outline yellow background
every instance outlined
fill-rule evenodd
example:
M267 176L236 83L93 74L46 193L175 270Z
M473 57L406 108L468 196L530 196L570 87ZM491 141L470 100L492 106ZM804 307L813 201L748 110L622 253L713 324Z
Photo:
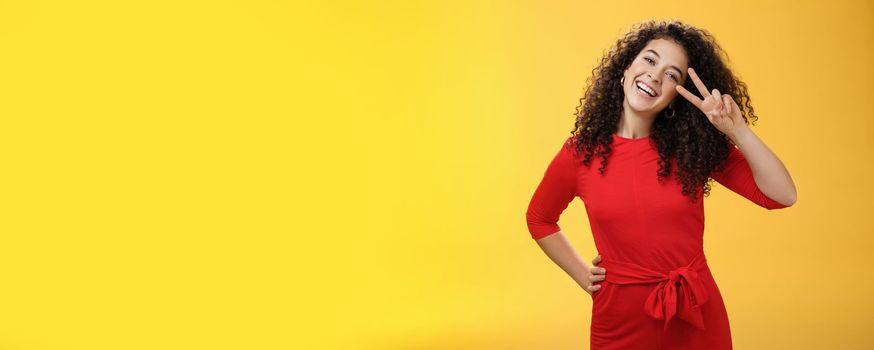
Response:
M583 2L413 1L355 2L210 1L4 1L0 5L0 349L587 349L591 299L539 249L525 228L525 208L548 163L573 125L573 112L587 77L605 50L636 21L676 18L711 31L726 49L739 76L747 82L760 120L753 129L786 164L798 186L798 203L787 210L767 211L716 185L707 202L706 252L729 310L736 349L874 349L870 326L874 321L874 230L871 225L874 95L874 6L869 2L623 2L613 5ZM576 199L562 217L561 226L587 260L596 255L582 202Z

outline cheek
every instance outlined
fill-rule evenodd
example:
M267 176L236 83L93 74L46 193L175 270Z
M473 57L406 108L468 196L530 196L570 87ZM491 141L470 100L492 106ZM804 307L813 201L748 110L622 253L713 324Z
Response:
M668 99L673 99L678 96L679 96L679 92L677 92L676 87L680 84L671 83L663 85L663 94L664 96L670 98Z
M661 96L664 100L668 100L669 101L673 100L676 94L677 94L673 87L670 87L664 86L662 91L661 92Z

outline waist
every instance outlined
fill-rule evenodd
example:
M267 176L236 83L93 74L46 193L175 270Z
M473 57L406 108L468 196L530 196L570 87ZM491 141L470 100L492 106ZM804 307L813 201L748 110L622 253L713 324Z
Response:
M664 320L664 327L666 331L671 320L676 316L702 330L705 328L701 307L709 298L707 289L700 278L700 273L710 272L702 249L688 263L666 272L659 271L626 261L618 260L603 256L599 266L606 268L605 281L611 284L657 284L648 297L644 304L644 312L654 319L659 320Z
M708 268L706 257L702 249L686 263L666 271L658 268L645 266L632 262L615 259L609 256L602 256L602 260L597 266L604 267L607 271L605 281L614 284L642 284L657 283L668 280L672 280L677 283L679 278L684 275L690 277L698 278L698 274L707 272Z

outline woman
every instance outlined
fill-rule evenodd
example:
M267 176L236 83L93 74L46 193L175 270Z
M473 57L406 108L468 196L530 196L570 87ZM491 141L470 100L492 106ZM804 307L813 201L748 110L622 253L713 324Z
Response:
M525 212L530 233L545 253L593 297L590 349L732 349L728 318L719 289L709 269L703 251L704 211L702 198L710 194L710 178L767 210L784 208L796 203L796 190L790 175L775 154L753 133L747 123L756 119L745 84L734 76L722 59L722 50L708 32L680 22L649 21L634 26L599 63L577 110L575 128L549 165ZM584 202L598 254L590 268L578 255L557 224L560 215L575 196ZM600 160L598 166L591 166L595 158Z

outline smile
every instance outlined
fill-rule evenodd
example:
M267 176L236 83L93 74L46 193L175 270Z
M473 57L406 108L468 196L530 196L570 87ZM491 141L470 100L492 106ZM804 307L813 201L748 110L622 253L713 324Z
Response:
M653 89L647 85L639 81L636 81L635 84L636 89L641 95L652 98L652 97L656 97L657 95L654 89Z

